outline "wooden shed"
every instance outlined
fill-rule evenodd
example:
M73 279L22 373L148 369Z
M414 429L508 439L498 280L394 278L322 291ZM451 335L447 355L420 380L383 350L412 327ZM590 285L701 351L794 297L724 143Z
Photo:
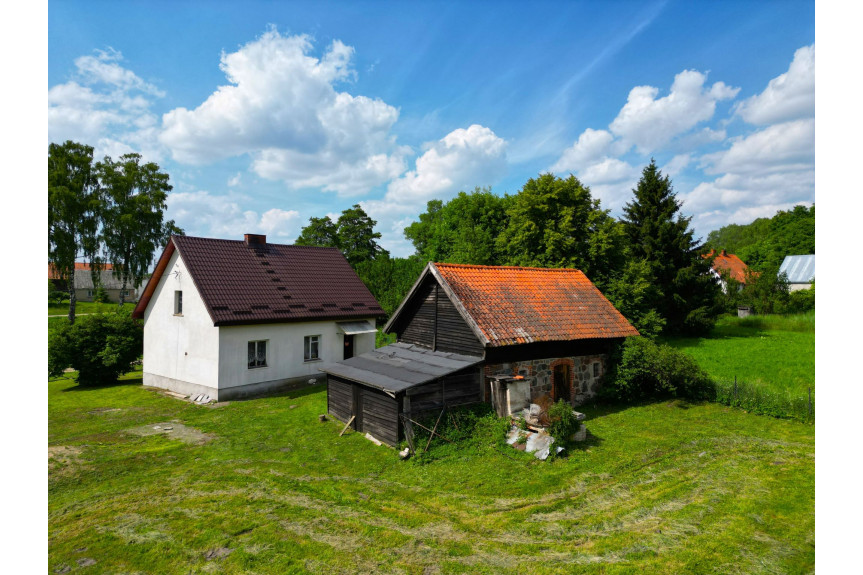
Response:
M414 418L423 413L441 408L482 401L482 386L480 369L481 357L432 350L408 343L397 343L326 367L328 378L327 400L329 413L342 421L350 422L353 429L367 433L390 445L396 445L403 436L402 413Z
M637 332L580 270L573 269L550 269L429 263L383 330L397 335L399 342L322 368L328 375L328 413L391 445L397 444L403 436L404 415L414 416L452 406L492 400L491 380L507 375L520 376L525 403L566 400L574 406L598 392L612 346Z

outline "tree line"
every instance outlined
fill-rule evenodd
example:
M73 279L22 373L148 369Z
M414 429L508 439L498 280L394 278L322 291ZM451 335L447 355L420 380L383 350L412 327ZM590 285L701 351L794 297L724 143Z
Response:
M468 264L579 268L643 335L654 336L663 333L702 334L710 330L722 309L721 290L709 273L710 261L701 257L705 247L695 240L690 217L684 216L669 177L663 176L653 160L644 170L621 219L615 219L574 175L563 179L547 173L528 180L517 194L497 196L486 187L460 193L450 201L432 200L416 221L404 229L405 236L413 243L416 253L408 258L393 258L376 244L381 234L374 232L375 221L368 217L359 205L352 206L335 223L328 218L311 218L296 243L339 247L389 315L393 312L428 261Z
M69 322L75 322L76 296L74 282L75 261L80 258L90 262L94 285L98 285L99 272L105 264L112 264L114 274L121 282L120 305L124 304L124 292L127 286L139 287L154 259L157 249L165 245L171 234L183 234L172 220L164 221L167 193L172 190L168 176L153 162L143 163L140 155L135 153L124 154L114 161L109 155L94 163L93 147L71 141L61 144L49 143L48 164L48 217L49 261L60 280L65 281L69 295Z

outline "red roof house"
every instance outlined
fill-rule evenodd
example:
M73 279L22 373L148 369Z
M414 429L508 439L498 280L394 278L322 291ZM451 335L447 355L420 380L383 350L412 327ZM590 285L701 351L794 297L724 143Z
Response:
M748 267L740 258L733 254L728 254L724 248L719 254L715 254L714 249L702 256L706 259L713 257L712 270L713 274L719 278L724 292L726 288L725 277L729 277L739 282L741 288L746 282L746 274Z
M132 315L144 320L144 384L189 395L219 400L269 391L292 384L323 380L319 368L327 362L340 360L375 349L375 319L385 313L338 249L267 243L266 236L247 234L242 241L179 236L172 236Z

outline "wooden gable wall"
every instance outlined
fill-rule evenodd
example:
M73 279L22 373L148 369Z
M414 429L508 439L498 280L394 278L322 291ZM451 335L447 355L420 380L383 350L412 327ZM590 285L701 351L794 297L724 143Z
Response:
M400 342L413 344L440 351L471 355L483 356L484 348L455 306L433 276L429 274L418 288L403 313L403 317L394 328Z

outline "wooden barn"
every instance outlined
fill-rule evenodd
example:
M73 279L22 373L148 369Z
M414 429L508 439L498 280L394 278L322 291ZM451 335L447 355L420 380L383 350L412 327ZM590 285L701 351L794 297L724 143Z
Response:
M465 265L429 263L383 330L397 335L397 343L321 368L328 374L328 413L357 429L393 446L404 436L404 419L453 406L486 401L507 412L523 404L564 400L575 406L596 393L604 375L611 346L638 333L580 270Z

